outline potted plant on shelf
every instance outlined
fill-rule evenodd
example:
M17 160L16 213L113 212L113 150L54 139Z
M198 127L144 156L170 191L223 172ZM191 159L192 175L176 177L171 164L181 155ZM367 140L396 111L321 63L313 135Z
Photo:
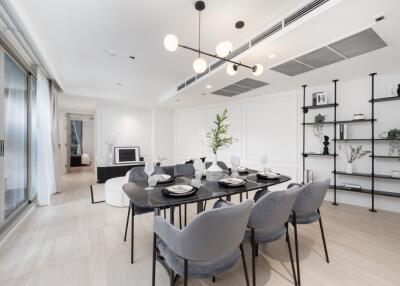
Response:
M228 147L232 144L238 140L229 135L229 125L227 121L228 117L227 109L224 109L222 113L216 115L216 120L214 121L215 127L210 130L206 135L208 140L208 146L212 149L214 156L211 166L207 169L206 176L207 181L216 181L220 179L223 175L223 171L217 164L217 155L218 151L224 148Z
M397 156L400 156L400 129L395 128L388 131L388 136L387 136L390 141L389 143L390 151L390 155L394 156L397 152Z
M325 121L325 115L323 115L319 113L314 117L313 130L315 136L319 138L322 143L323 133L323 124Z
M343 151L346 156L347 162L348 162L346 170L346 173L352 174L353 172L353 167L352 163L356 160L361 158L371 153L371 151L366 150L362 150L363 146L361 145L354 147L350 145L346 146L339 146L339 149Z

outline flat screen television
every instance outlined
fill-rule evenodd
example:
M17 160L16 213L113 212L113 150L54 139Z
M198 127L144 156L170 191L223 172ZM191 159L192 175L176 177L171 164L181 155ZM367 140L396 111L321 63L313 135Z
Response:
M135 163L140 161L140 158L139 147L115 147L114 146L115 164L126 164Z

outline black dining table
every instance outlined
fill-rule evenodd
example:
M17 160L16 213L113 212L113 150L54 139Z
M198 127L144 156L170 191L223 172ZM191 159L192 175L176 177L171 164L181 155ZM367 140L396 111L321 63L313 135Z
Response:
M257 171L253 170L249 170L248 172L238 177L247 180L245 185L233 187L220 186L219 182L210 182L203 179L201 184L196 193L186 197L172 197L164 195L162 191L164 188L175 185L191 185L192 177L176 177L174 181L164 184L158 184L151 190L145 190L147 183L128 183L123 185L123 189L130 201L133 212L135 206L142 208L154 210L154 216L160 215L162 209L170 208L170 222L174 225L174 208L181 205L197 203L197 213L203 212L204 208L203 202L214 199L227 198L229 201L232 195L238 195L242 198L243 193L247 193L251 191L256 191L262 189L268 189L269 187L281 184L291 180L290 177L282 174L276 179L257 179ZM131 240L131 255L133 261L133 234ZM131 226L133 231L134 225L133 218L132 218ZM229 178L229 173L224 175Z

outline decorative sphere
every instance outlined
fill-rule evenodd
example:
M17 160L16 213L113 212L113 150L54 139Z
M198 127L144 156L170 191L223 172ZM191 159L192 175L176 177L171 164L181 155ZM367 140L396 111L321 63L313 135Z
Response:
M203 73L207 68L207 63L204 59L200 58L197 58L193 63L193 68L196 73Z
M177 36L176 36L172 34L168 34L164 39L164 45L167 50L171 52L177 51L179 43Z
M223 41L225 42L220 42L216 47L216 52L218 57L224 58L229 55L230 52L232 51L233 47L231 43L227 41Z
M264 69L262 65L261 64L257 64L255 67L257 68L253 71L253 75L258 76L262 74Z
M237 67L235 68L234 64L229 64L227 67L226 71L228 75L233 76L237 73Z

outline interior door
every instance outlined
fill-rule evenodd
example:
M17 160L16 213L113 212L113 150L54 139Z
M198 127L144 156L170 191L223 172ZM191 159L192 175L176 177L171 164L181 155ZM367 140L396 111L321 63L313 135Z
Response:
M0 71L1 69L0 78L0 226L2 226L5 220L4 215L4 195L5 191L4 190L4 71L3 73L4 65L4 50L0 44Z

